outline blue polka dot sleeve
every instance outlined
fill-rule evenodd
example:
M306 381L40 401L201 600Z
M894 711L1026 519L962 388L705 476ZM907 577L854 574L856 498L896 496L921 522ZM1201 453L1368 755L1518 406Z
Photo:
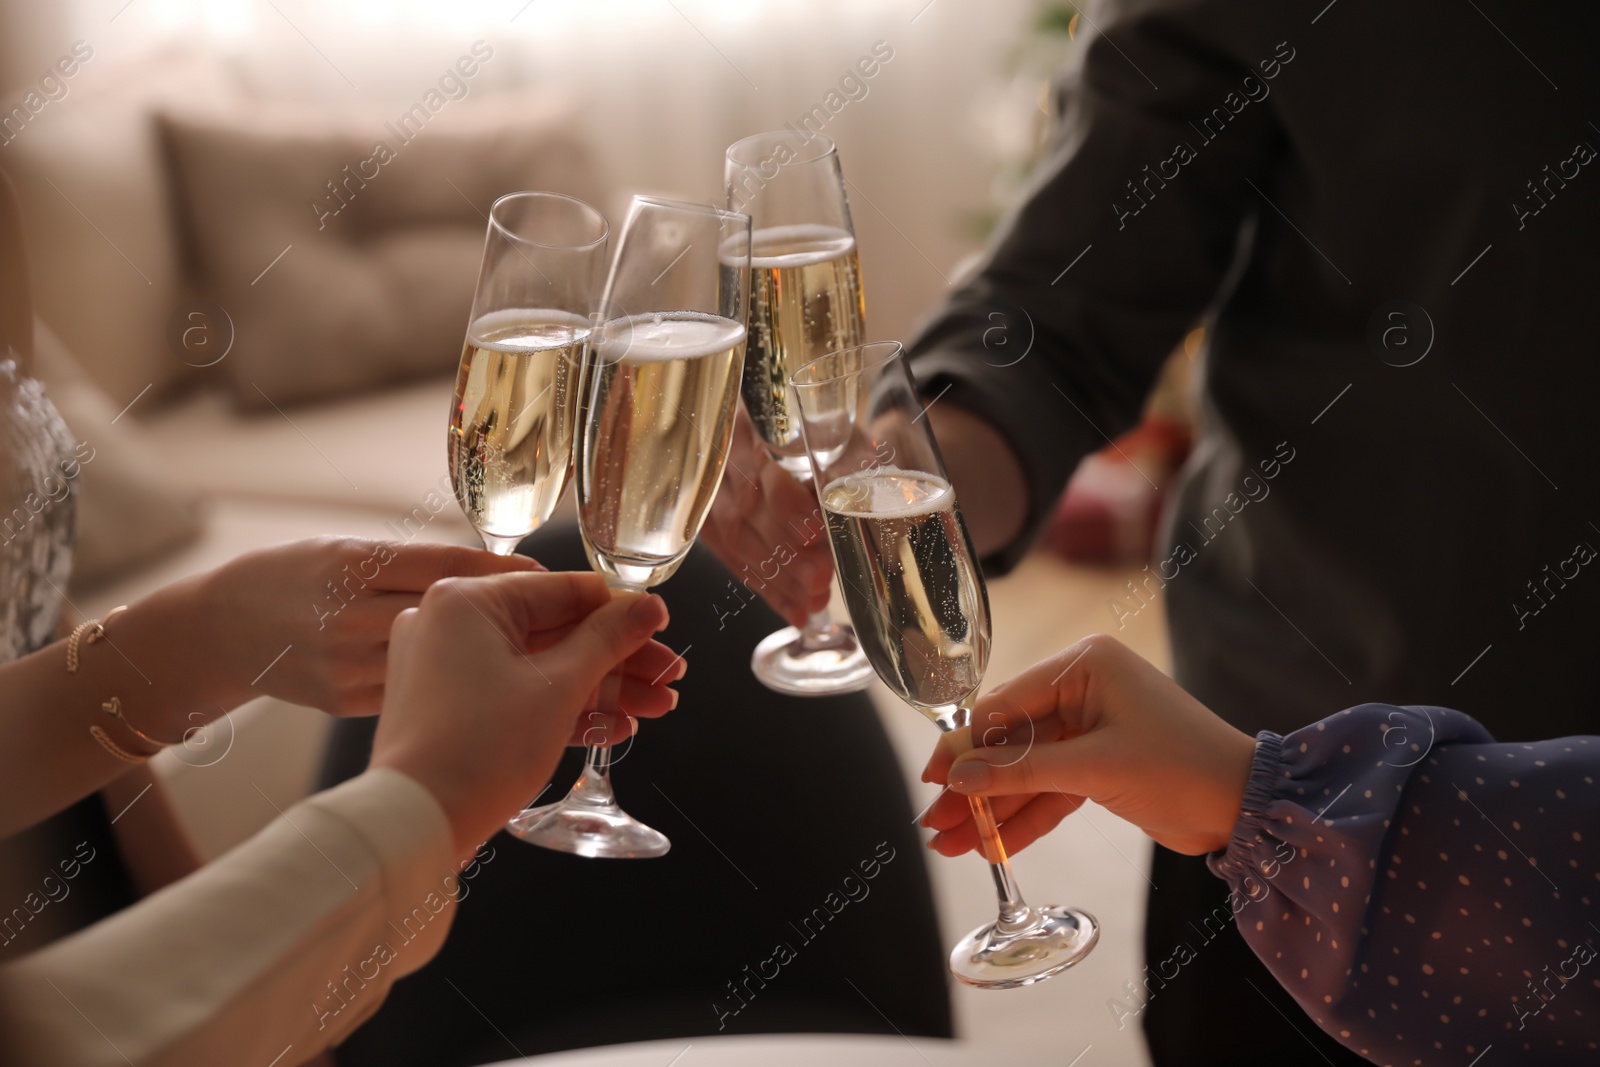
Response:
M1318 1024L1350 1048L1378 1064L1500 1067L1502 1063L1600 1064L1600 872L1600 737L1570 737L1529 744L1498 744L1476 720L1450 709L1369 704L1349 709L1289 735L1260 734L1240 820L1227 850L1209 857L1210 868L1232 886L1231 906L1244 939Z

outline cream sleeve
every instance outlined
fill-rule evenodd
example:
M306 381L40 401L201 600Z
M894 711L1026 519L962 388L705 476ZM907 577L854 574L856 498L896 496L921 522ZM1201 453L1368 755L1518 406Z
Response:
M342 1039L377 1009L394 981L426 964L447 936L458 886L451 834L443 811L425 788L396 771L374 770L294 806L251 839L194 874L124 911L0 970L0 1066L15 1067L72 1064L76 1067L213 1067L218 1063L296 1064Z

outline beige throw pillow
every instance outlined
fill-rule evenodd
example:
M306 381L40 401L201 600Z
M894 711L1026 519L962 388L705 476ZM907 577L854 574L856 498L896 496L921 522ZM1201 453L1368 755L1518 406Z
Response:
M120 419L117 403L96 386L49 325L35 319L35 372L77 441L93 449L80 464L72 585L77 589L90 588L157 559L193 541L202 526L200 494L172 483L163 475L156 453L145 443L131 418Z
M200 99L219 109L238 95L224 66L203 40L173 41L146 52L115 47L91 34L95 55L70 82L70 95L46 108L0 151L4 166L17 185L28 241L36 312L53 327L95 381L121 406L150 386L137 411L199 380L217 377L186 366L174 353L168 336L178 289L178 246L163 156L150 114L157 108ZM51 5L32 5L42 15ZM8 19L22 9L6 8Z
M225 309L234 326L233 348L219 366L242 406L285 405L454 370L469 311L489 208L496 196L520 189L541 188L593 197L588 158L565 111L520 98L454 101L417 131L380 116L329 118L321 112L267 108L250 111L249 121L168 113L159 117L190 269L200 295Z

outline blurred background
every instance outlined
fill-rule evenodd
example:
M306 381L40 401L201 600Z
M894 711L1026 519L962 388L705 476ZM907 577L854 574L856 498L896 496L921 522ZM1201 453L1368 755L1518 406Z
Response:
M745 3L732 0L611 0L603 5L557 0L333 0L65 0L0 6L0 102L9 111L33 91L45 102L20 130L14 116L0 157L25 189L44 316L106 384L138 390L154 375L160 392L205 376L184 374L157 331L184 282L198 280L211 297L248 282L298 235L305 259L329 252L318 245L373 245L420 227L454 223L476 232L492 196L513 188L548 187L582 196L616 216L632 191L720 200L722 149L738 137L802 118L831 94L844 105L825 124L847 165L876 335L905 335L981 241L1009 170L1030 150L1041 117L1039 81L1019 71L1019 52L1038 38L1035 0L998 0L984 5L898 0ZM381 140L397 154L365 188L351 187L351 206L317 232L312 202L338 206L324 183L377 169L361 166ZM397 120L420 102L427 136L403 144ZM236 173L256 169L248 188L230 191L203 187ZM92 307L78 307L64 289L69 263L73 287L94 289ZM853 69L876 48L889 58L870 79ZM55 68L75 47L86 55L69 78ZM283 211L293 224L275 233L260 217ZM439 298L463 296L460 279L441 280ZM223 265L256 268L242 279L215 276ZM455 361L449 346L435 354L434 370ZM447 151L422 158L429 141L447 142ZM159 358L140 381L131 364ZM90 352L117 337L120 353Z
M0 161L22 197L38 312L39 370L77 437L96 448L83 474L75 603L88 617L255 546L323 533L475 543L449 494L444 451L447 406L491 202L506 191L541 188L575 194L617 220L634 191L720 203L723 148L752 132L808 122L837 141L848 181L873 338L907 338L972 261L1025 178L1049 126L1049 78L1072 61L1073 8L1039 0L449 0L0 0ZM1146 558L1161 492L1183 456L1185 356L1180 352L1153 417L1121 449L1087 460L1040 552L993 586L996 681L1091 630L1110 630L1158 662L1166 662L1161 604L1128 599L1125 584ZM1094 1063L1144 1063L1135 1026L1118 1027L1107 1003L1136 978L1146 843L1103 812L1086 810L1061 833L1019 858L1021 881L1098 913L1106 931L1100 949L1074 976L1002 997L956 990L961 1029L1073 1054L1094 1043ZM204 849L215 855L266 823L275 812L311 788L327 723L321 714L257 701L216 726L211 748L156 761ZM978 863L933 863L948 941L993 905L985 872ZM880 700L917 808L934 793L917 779L930 738L893 697Z

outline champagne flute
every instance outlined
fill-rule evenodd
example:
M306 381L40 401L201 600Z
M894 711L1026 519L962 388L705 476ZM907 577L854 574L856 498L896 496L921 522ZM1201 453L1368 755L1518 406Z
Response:
M990 629L987 594L962 517L899 343L882 341L825 355L801 368L791 377L844 597L870 662L883 682L945 732L967 731L989 655ZM985 988L1010 988L1039 982L1082 960L1098 941L1098 924L1087 912L1062 906L1029 907L1017 887L987 798L969 798L999 897L999 918L961 939L950 956L950 970L962 983Z
M836 146L830 138L814 133L806 142L787 130L755 134L728 147L725 159L725 182L729 208L750 214L753 225L748 340L742 387L744 404L750 420L774 459L799 480L808 483L812 475L786 381L792 372L825 353L861 344L865 340L863 291L855 239ZM770 689L798 695L832 695L865 689L874 673L850 625L835 623L825 607L811 616L803 628L785 627L759 642L752 657L752 672Z
M675 571L698 535L723 476L736 413L746 334L745 303L748 290L750 217L706 206L635 195L623 226L602 302L601 320L585 357L575 466L581 531L590 564L614 590L642 591L666 581ZM582 775L563 801L523 812L511 822L511 833L534 844L591 857L640 858L664 855L671 846L666 836L632 818L617 805L609 778L610 748L590 747Z
M504 556L548 520L563 493L571 468L581 356L597 307L608 236L607 222L596 209L574 198L547 192L518 192L497 199L491 208L484 251L451 406L448 439L448 465L457 501L489 550Z

